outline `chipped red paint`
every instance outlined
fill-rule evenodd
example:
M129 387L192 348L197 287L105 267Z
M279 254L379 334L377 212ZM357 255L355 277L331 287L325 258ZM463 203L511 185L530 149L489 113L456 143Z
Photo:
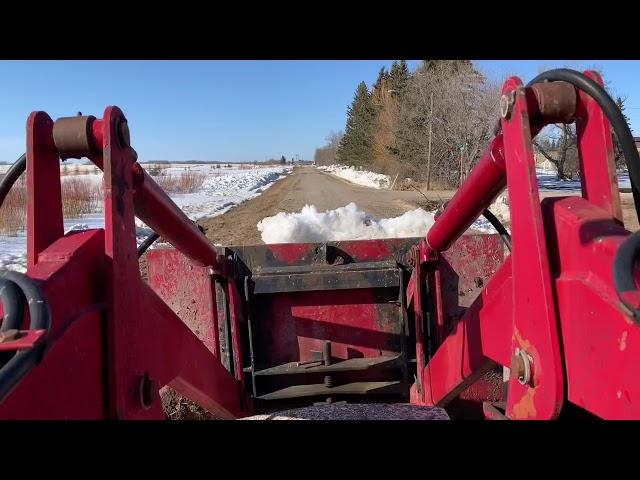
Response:
M43 360L23 375L15 388L0 399L0 418L164 418L157 391L167 384L220 417L239 417L264 408L275 387L309 392L330 397L334 382L356 382L346 393L366 392L367 400L397 401L475 410L491 418L553 419L570 403L605 419L639 419L640 410L640 328L620 301L614 286L612 262L629 233L621 224L620 200L612 160L611 130L598 105L580 93L575 102L584 196L539 200L530 138L543 126L528 124L537 108L557 116L574 107L573 100L548 105L513 77L503 87L507 107L501 133L425 238L213 248L132 159L132 152L118 133L124 116L117 107L109 107L91 129L101 152L90 159L105 171L105 228L62 235L57 153L51 139L52 121L43 111L32 114L28 124L28 277L39 283L51 311L51 327L47 332L26 330L22 338L7 337L2 343L3 352L29 347L36 341L44 342ZM510 193L512 252L507 257L498 235L461 236L468 226L506 184ZM134 217L137 213L172 237L178 249L154 250L147 253L149 282L141 280L136 253ZM502 413L503 367L511 367L505 417ZM316 359L327 347L330 355L314 368L295 364ZM639 291L626 292L629 302L640 304ZM251 293L252 284L272 287ZM342 366L357 366L339 377ZM599 83L603 80L593 72L586 73Z
M146 254L148 277L148 283L158 295L206 346L210 352L219 357L217 318L217 312L213 283L208 267L203 267L192 264L189 259L174 249L152 249Z

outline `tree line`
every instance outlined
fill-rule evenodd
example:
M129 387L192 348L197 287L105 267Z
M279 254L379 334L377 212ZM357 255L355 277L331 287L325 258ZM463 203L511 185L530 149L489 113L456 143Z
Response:
M481 155L492 135L492 130L499 112L499 86L483 76L469 60L423 60L414 72L410 72L405 61L393 61L390 70L383 67L370 90L364 81L358 85L353 100L347 111L347 120L344 132L330 134L326 145L316 150L315 160L317 164L342 163L400 177L407 177L426 182L428 188L448 188L458 186Z
M424 184L426 189L458 187L486 149L499 116L499 107L501 82L491 81L476 69L471 60L423 60L412 73L405 60L393 61L389 70L381 68L376 81L370 89L364 81L357 86L352 103L348 106L345 132L330 132L324 146L316 149L314 160L319 165L339 163L391 175L400 179L409 177ZM547 159L555 166L560 179L572 178L578 174L578 154L575 124L548 126L534 142L534 150L540 159ZM624 160L614 137L616 164L621 165ZM624 111L624 100L617 96L617 105Z

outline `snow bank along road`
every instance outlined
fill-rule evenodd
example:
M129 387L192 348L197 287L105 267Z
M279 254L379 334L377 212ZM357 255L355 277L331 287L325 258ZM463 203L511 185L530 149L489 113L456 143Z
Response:
M415 221L415 227L421 232L417 236L423 235L430 218L418 212L411 216L391 222L382 222L381 219L391 219L420 208L428 212L452 195L439 192L427 201L423 195L415 191L395 191L371 188L355 184L312 167L296 167L291 174L276 183L259 197L252 199L222 215L201 221L210 239L219 244L229 245L256 244L263 243L263 232L259 231L257 226L263 219L277 215L281 212L299 214L281 217L266 227L275 237L267 236L266 241L316 241L329 231L339 231L352 238L365 238L370 235L377 236L387 233L391 236L413 236L413 232L407 230ZM326 215L326 210L337 210ZM311 207L302 212L306 205Z
M247 200L259 196L275 182L290 171L292 167L265 167L244 169L236 168L227 168L214 169L209 165L189 165L189 171L200 173L207 177L201 188L192 193L180 194L169 194L173 201L193 220L218 215ZM0 272L5 269L24 271L26 266L26 232L22 231L15 235L0 235ZM101 208L97 212L75 219L65 219L64 225L65 231L93 228L102 228L104 224L104 213ZM151 232L143 223L136 219L138 243L142 241ZM83 171L80 175L72 176L96 182L101 182L102 174L90 174ZM186 168L173 167L167 170L166 174L177 174Z

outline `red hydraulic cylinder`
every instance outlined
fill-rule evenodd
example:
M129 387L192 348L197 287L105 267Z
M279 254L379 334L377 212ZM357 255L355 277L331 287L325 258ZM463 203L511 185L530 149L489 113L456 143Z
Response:
M182 212L162 189L151 178L138 163L134 161L132 168L135 189L134 202L136 215L159 235L169 241L173 246L198 264L213 267L215 271L221 269L222 265L218 261L218 254L207 238L187 216Z
M432 251L439 252L447 250L470 226L493 201L506 185L506 173L503 138L501 133L493 139L487 152L479 161L468 177L449 202L442 213L428 232L426 239L428 246Z

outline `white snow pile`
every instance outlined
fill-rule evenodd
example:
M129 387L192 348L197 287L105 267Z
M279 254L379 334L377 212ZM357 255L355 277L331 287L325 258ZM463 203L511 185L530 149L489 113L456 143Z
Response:
M508 196L506 191L497 197L495 201L488 207L489 211L495 215L507 229L509 232L510 214ZM496 233L496 231L486 218L484 216L480 216L471 226L470 228L482 233Z
M356 204L352 202L346 206L320 213L314 205L307 205L298 213L287 213L281 212L274 216L265 218L256 225L261 234L262 240L267 244L370 239L419 237L423 236L433 223L433 215L420 208L406 213L396 218L377 219L360 209Z
M393 218L377 219L364 211L353 202L345 206L320 213L314 205L306 205L300 212L290 213L280 212L274 216L264 218L256 225L264 244L288 243L295 243L392 238L423 237L434 223L435 211L428 212L420 208L407 212L400 216ZM509 206L506 194L501 194L491 206L490 210L509 230ZM496 233L495 229L484 217L480 217L469 228L475 233Z
M322 166L317 168L342 178L350 182L361 185L378 189L388 189L391 185L391 180L389 176L355 168L350 166L340 165L332 165L328 166Z

